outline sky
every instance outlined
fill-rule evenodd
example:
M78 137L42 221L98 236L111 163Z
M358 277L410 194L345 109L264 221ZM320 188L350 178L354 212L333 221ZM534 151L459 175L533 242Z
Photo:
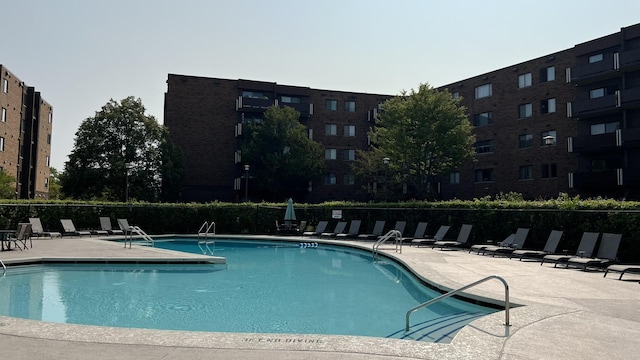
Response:
M129 96L140 98L147 111L162 124L167 75L175 74L232 79L245 79L324 89L394 95L426 83L437 87L570 48L577 44L617 32L622 28L640 22L640 0L620 0L610 4L602 0L540 0L536 1L492 0L386 0L224 0L56 0L1 0L0 62L29 86L33 86L54 109L51 166L62 172L74 145L75 134L82 122L92 116L112 99L119 101Z

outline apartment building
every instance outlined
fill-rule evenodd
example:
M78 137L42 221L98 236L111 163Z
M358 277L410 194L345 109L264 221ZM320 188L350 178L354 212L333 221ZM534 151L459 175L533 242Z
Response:
M223 79L169 74L165 99L164 123L169 129L172 139L186 154L186 178L183 184L182 201L240 201L247 197L251 200L252 184L261 180L251 175L251 165L242 160L241 148L247 124L262 121L263 114L269 106L290 106L300 112L300 120L307 128L309 138L321 143L325 149L326 173L322 182L309 183L307 197L296 201L318 202L336 199L367 199L365 195L360 191L362 184L357 184L350 168L357 149L368 149L367 131L372 125L379 105L391 96L316 89L260 81Z
M585 42L574 47L442 86L465 105L476 136L476 157L433 182L439 199L468 199L517 191L527 199L556 197L560 193L593 197L640 199L640 61L640 23L601 38ZM323 182L309 185L308 198L296 201L367 200L360 190L364 184L356 183L349 169L356 149L368 149L367 132L372 125L380 104L391 96L315 89L259 81L218 79L169 74L165 101L165 124L169 127L173 140L187 153L187 176L182 197L184 201L241 200L254 181L239 151L243 137L243 125L260 119L265 109L270 105L292 106L301 112L300 121L307 126L310 137L324 145L327 171Z
M16 199L48 198L48 193L50 170L51 140L53 116L52 106L46 102L35 88L27 85L0 63L0 169L17 180L15 187Z

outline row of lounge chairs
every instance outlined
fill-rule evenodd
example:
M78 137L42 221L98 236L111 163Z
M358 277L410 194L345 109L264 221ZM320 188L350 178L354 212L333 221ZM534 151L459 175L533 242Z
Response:
M558 253L558 247L562 239L564 232L560 230L551 230L543 249L525 249L525 242L529 233L529 228L518 228L515 233L509 235L503 240L499 242L488 241L482 244L468 244L472 228L470 224L462 225L455 240L447 240L446 237L451 227L443 224L432 237L425 237L428 222L419 222L416 227L414 237L401 237L402 242L407 242L412 246L429 246L442 249L468 247L470 253L474 252L479 255L500 255L521 261L525 259L541 261L541 265L552 262L554 266L575 267L584 270L591 268L599 268L606 269L604 277L610 272L620 273L619 278L628 273L640 273L640 264L616 264L618 249L622 239L622 234L606 233L584 232L575 254L569 254L567 250ZM333 237L339 239L351 238L361 240L377 240L383 235L386 221L380 220L375 222L372 233L362 234L358 232L361 224L361 220L352 220L348 230L346 221L339 221L332 231L326 231L329 221L320 221L315 230L304 232L303 236ZM405 221L397 221L394 229L404 232ZM597 253L593 253L599 244Z
M62 232L56 231L48 231L43 228L40 218L29 218L29 224L31 225L30 236L41 237L48 237L52 238L66 236L80 236L103 235L123 235L124 231L121 229L114 229L111 224L111 221L109 217L100 217L101 229L79 230L75 227L75 225L71 219L60 219L61 226L63 230Z

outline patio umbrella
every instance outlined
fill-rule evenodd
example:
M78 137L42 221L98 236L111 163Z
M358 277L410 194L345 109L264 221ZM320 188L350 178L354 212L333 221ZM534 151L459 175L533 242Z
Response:
M290 197L287 202L287 207L285 213L284 219L285 223L285 225L289 230L291 227L291 222L296 220L295 212L293 206L293 201Z

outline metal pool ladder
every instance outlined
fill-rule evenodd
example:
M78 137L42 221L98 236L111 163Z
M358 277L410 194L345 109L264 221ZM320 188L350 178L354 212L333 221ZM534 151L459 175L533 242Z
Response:
M209 237L215 235L215 228L216 226L214 221L209 222L205 221L200 228L198 232L198 245L203 254L209 254L213 255L215 247L215 239L212 239ZM209 246L212 245L212 247Z
M149 246L154 247L154 240L145 232L138 226L129 226L126 231L128 232L129 247L131 247L134 232L140 236L144 241L145 239L145 245ZM127 239L125 235L125 248L126 246Z
M7 274L6 273L6 267L3 261L1 259L0 261L1 266L2 264L3 271L3 275Z
M395 241L395 251L402 253L402 248L401 235L400 231L396 230L390 230L373 244L372 250L372 254L374 261L377 259L378 251L379 247L387 241L393 238Z
M444 294L424 303L417 306L407 311L406 316L406 321L405 332L408 332L410 329L410 315L415 311L428 306L439 301L454 295L479 284L492 279L496 279L502 282L505 288L505 326L510 326L509 319L509 310L510 306L509 301L509 288L507 282L502 278L498 276L492 275L460 288L456 289Z

